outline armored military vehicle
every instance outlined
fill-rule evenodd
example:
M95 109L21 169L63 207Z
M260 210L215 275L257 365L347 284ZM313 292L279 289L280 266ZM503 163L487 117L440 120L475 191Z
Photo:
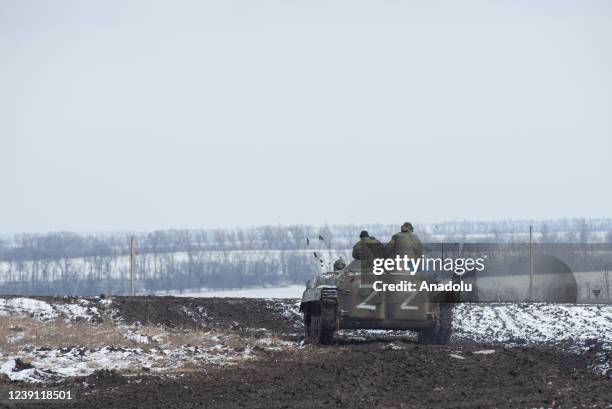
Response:
M301 301L300 310L303 314L307 341L313 343L328 344L332 342L334 331L341 329L373 329L396 330L413 330L417 332L419 343L430 344L446 344L450 338L452 322L450 304L440 304L445 294L425 291L380 291L383 284L389 284L406 287L411 281L418 290L423 281L436 282L420 273L413 275L407 272L387 272L382 275L373 275L370 269L362 269L360 260L355 260L342 270L319 275L308 282Z

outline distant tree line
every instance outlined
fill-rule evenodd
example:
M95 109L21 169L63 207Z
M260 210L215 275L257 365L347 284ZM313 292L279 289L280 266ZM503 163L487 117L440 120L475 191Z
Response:
M385 242L400 229L398 225L371 224L367 225L331 225L319 227L303 225L201 230L163 230L136 234L137 250L137 275L139 291L182 290L196 288L230 288L292 284L300 284L319 272L319 264L313 253L324 254L328 264L341 254L348 262L351 247L358 238L359 232L365 229ZM19 234L0 240L0 293L52 294L94 294L111 291L116 294L129 292L129 233L123 232L84 235L66 232L43 234ZM546 221L452 221L433 224L415 224L417 233L425 242L524 242L529 225L534 225L536 241L553 243L594 241L612 243L612 219L563 219Z

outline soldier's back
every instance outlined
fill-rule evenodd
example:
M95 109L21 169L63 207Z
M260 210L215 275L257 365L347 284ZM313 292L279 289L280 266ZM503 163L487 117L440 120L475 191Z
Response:
M371 260L375 258L383 257L383 246L381 242L374 237L369 236L361 238L353 247L353 257L357 260Z
M421 242L415 234L411 232L404 231L396 234L391 238L394 244L393 251L391 256L406 256L410 258L416 258L420 257L423 253L423 248Z

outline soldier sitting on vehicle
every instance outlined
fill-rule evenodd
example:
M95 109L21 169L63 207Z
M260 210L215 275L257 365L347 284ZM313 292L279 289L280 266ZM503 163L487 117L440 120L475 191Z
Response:
M343 270L346 266L346 264L342 258L338 258L334 263L333 268L334 271L339 271Z
M411 223L405 222L401 227L401 231L393 236L391 240L387 245L385 249L385 256L388 258L393 258L399 255L401 257L406 256L410 258L420 258L423 254L423 245L419 238L413 233L414 229Z
M360 239L353 247L352 255L355 260L371 260L375 258L382 257L382 243L374 237L369 236L368 232L364 230L360 234Z

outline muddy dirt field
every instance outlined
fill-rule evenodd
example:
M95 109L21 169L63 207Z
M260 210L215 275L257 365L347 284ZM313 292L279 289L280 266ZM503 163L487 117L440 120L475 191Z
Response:
M138 384L123 376L110 373L91 376L87 381L96 392L90 395L82 395L78 403L68 405L63 403L38 405L39 407L144 408L187 408L198 407L221 408L307 408L330 407L401 408L490 408L573 407L605 408L612 404L612 382L585 369L583 361L574 356L545 351L522 349L498 350L491 355L481 356L473 353L478 347L458 346L454 348L430 347L407 344L400 350L390 349L383 341L357 344L308 348L296 352L276 354L269 359L246 363L242 366L189 373L170 379L145 378ZM453 352L464 360L450 356Z
M282 315L282 308L285 304L279 302L277 307L274 302L262 299L255 299L209 298L195 298L161 297L148 296L146 297L117 297L113 298L114 305L118 310L119 316L129 323L139 322L143 324L151 323L188 328L195 328L199 327L241 331L264 328L275 333L281 333L288 334L297 330L294 318ZM205 311L205 317L192 313L192 311Z
M204 366L158 375L145 372L126 375L111 371L97 371L86 378L70 378L59 383L35 386L49 389L70 388L79 392L77 401L70 403L63 402L13 405L9 407L63 408L67 407L112 408L308 408L331 407L400 408L612 408L612 380L607 376L595 373L590 366L593 357L588 351L581 354L570 353L551 347L507 347L501 344L482 344L456 338L449 346L425 346L415 344L414 337L379 333L362 336L348 336L342 332L332 346L300 346L287 350L272 351L263 350L253 359L226 366ZM299 342L300 332L299 321L286 307L295 301L273 301L246 299L198 299L163 297L118 297L113 299L115 311L124 321L190 327L201 325L239 332L265 328L277 337ZM16 387L21 384L2 380L0 387ZM193 311L205 311L205 320L194 316Z

